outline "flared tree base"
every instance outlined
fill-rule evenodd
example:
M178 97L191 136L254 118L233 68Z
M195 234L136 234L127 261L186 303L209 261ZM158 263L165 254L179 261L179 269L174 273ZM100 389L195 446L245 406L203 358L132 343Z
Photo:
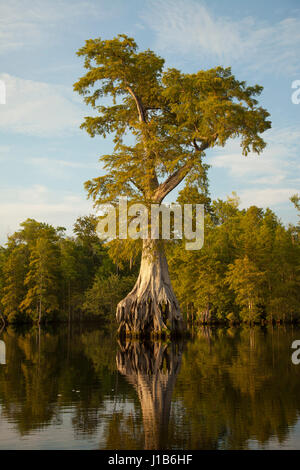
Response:
M178 302L172 288L170 280L166 258L162 247L152 240L147 240L144 244L140 272L136 284L130 293L118 304L116 316L119 325L118 334L134 337L154 337L179 336L183 334L184 330L184 326Z

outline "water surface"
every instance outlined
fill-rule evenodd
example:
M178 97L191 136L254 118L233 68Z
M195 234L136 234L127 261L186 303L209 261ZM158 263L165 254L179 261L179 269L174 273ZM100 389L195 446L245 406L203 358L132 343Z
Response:
M10 328L0 334L0 449L253 449L300 449L300 366L291 364L292 341L300 338L300 329L282 327L263 329L201 329L193 339L180 343L138 343L118 344L113 335L94 326L61 327L49 330L14 331Z

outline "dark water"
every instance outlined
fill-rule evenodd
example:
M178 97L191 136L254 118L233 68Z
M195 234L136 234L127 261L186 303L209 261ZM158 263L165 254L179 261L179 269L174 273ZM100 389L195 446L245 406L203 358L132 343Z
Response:
M300 338L300 330L282 327L271 329L202 329L193 340L177 344L141 344L137 342L119 346L111 334L94 327L69 329L61 327L55 331L40 331L14 332L11 328L0 335L0 449L7 449L199 449L242 449L251 448L300 449L300 367L291 363L292 341Z

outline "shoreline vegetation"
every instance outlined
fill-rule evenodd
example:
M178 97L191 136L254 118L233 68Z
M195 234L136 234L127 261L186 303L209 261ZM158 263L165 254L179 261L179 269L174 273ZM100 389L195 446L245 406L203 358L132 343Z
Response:
M208 196L198 203L205 203L205 240L203 248L197 252L184 250L184 240L171 240L165 245L172 285L181 307L181 311L188 330L196 330L204 325L220 326L286 324L300 322L300 225L285 227L276 215L269 209L264 210L255 206L240 210L238 197L234 194L226 200L211 201ZM56 227L30 219L20 224L20 230L9 236L6 245L0 248L0 324L28 324L97 322L117 329L115 315L117 303L133 288L138 275L141 253L141 240L116 240L104 245L98 238L96 232L97 218L91 215L78 218L74 225L73 236L67 236L64 227ZM299 212L299 196L293 196L292 201ZM178 202L184 203L183 195L179 194Z

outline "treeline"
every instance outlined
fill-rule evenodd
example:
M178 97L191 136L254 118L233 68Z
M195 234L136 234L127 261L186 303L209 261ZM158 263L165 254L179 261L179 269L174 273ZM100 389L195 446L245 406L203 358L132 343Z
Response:
M234 195L225 202L220 200L212 202L205 216L205 239L203 248L198 251L186 251L180 242L169 244L168 250L170 270L174 287L182 308L191 322L211 323L222 322L238 323L242 322L259 323L279 321L293 322L300 320L300 225L285 227L275 214L269 209L264 210L255 206L240 211L238 198ZM299 197L295 195L291 200L300 212Z
M271 209L264 210L255 206L243 211L238 208L238 198L234 196L225 201L219 200L211 202L195 192L193 202L205 202L205 239L203 248L198 251L186 251L184 241L172 240L166 248L172 282L186 320L191 324L204 323L237 323L292 322L300 320L300 225L285 227ZM0 311L3 321L10 323L24 322L77 321L84 319L97 319L114 323L116 304L132 289L138 274L141 241L124 240L111 242L108 247L101 243L96 233L97 220L93 215L77 218L72 236L66 236L64 227L56 227L30 219L21 224L21 229L9 237L5 247L0 247ZM291 199L300 212L299 196ZM185 203L185 191L181 191L178 201Z
M123 297L132 286L136 276L126 268L120 269L109 257L107 248L102 245L95 231L97 222L95 216L86 216L77 219L74 225L74 236L70 237L65 235L65 228L52 226L29 218L21 224L21 229L8 237L7 247L0 247L0 292L2 320L9 323L58 321L66 321L79 320L83 318L113 318L117 298Z

